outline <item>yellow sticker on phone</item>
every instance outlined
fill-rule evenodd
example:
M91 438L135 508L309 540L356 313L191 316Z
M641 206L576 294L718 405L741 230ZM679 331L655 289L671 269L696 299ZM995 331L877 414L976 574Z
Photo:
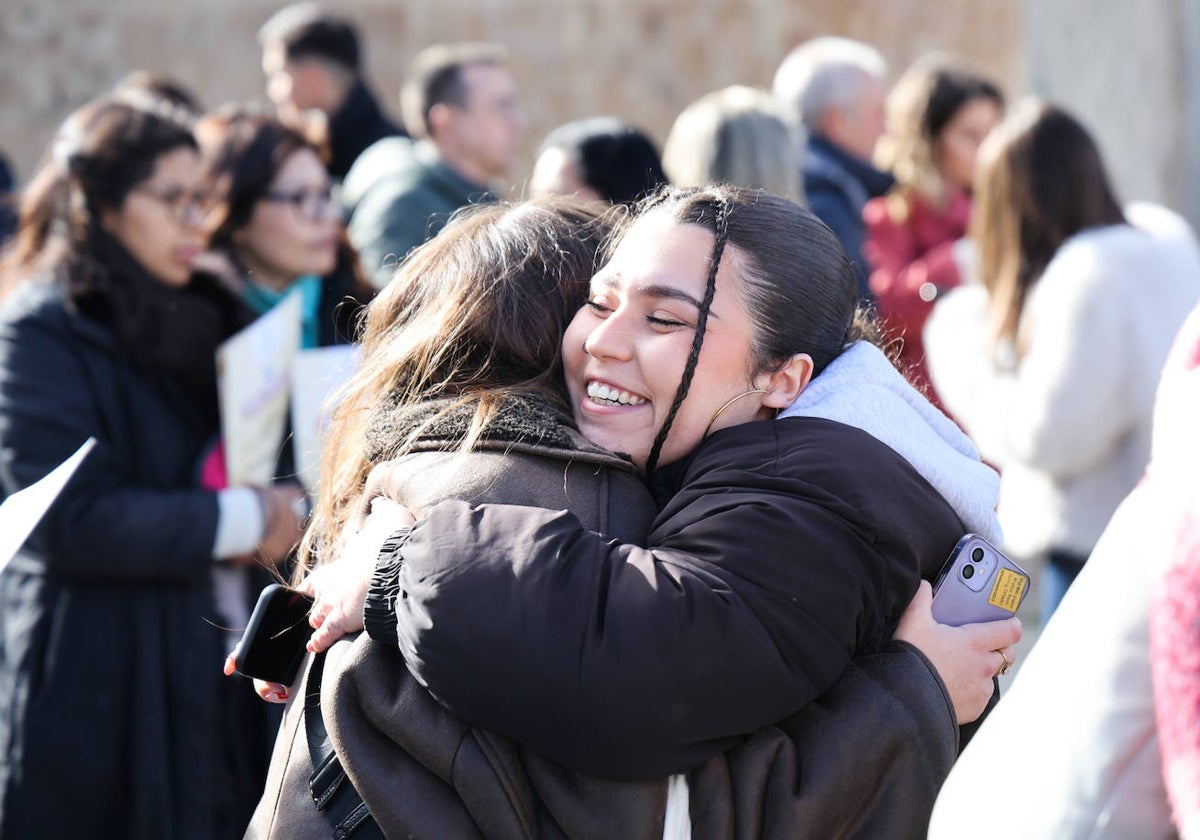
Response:
M1027 583L1027 577L1008 569L1001 568L998 573L987 603L1001 608L1011 613L1015 613L1021 602L1021 597Z

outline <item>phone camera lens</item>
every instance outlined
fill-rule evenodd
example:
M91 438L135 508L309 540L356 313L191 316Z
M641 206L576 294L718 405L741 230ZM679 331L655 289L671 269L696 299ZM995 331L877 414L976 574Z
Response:
M984 557L984 551L981 547L977 547L972 550L971 557L974 562L978 563L982 561Z
M967 565L962 568L962 575L964 579L970 579L974 574L975 570L974 566Z

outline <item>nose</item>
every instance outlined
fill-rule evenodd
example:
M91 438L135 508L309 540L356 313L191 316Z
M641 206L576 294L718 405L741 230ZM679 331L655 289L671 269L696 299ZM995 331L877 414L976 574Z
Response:
M583 343L584 352L593 358L617 361L629 361L633 355L632 332L626 322L628 317L619 309L596 324Z

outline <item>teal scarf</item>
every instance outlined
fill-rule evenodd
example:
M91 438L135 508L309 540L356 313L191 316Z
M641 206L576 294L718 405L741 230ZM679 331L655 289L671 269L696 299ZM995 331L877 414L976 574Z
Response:
M265 314L290 294L297 293L301 296L301 349L312 349L318 347L318 311L322 289L322 279L315 275L306 275L299 278L281 292L256 283L250 278L246 283L243 299L250 308L259 315Z

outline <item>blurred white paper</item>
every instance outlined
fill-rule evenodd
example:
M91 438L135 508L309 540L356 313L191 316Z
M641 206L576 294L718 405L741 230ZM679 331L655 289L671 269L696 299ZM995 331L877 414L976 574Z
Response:
M73 454L39 481L7 497L0 506L0 572L12 560L41 519L57 498L84 459L97 442L90 436Z
M268 312L223 343L217 351L217 364L222 434L228 485L269 484L273 479L286 428L292 363L298 351L301 338L301 296L292 293Z
M295 358L292 371L292 420L293 442L297 473L310 497L316 497L320 457L334 404L330 400L353 373L358 361L358 348L352 344L301 351Z

